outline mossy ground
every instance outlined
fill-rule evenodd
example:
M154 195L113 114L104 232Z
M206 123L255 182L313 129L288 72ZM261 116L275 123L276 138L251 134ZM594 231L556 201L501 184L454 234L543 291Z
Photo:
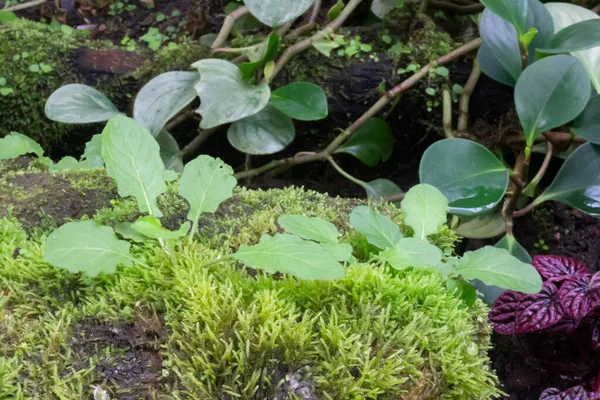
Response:
M179 246L172 258L153 242L132 245L134 254L151 266L120 269L117 275L86 279L49 266L41 260L48 228L40 225L29 234L14 216L0 218L0 399L89 399L95 385L107 390L113 399L354 399L418 398L487 399L496 394L494 374L488 368L489 329L486 323L486 308L480 303L469 309L445 289L442 279L434 272L422 270L396 273L368 262L347 266L347 276L334 282L310 282L267 275L230 261L205 267L207 261L232 252L244 243L256 243L261 234L277 232L276 218L283 213L298 213L322 217L335 223L344 234L341 240L353 243L358 257L365 253L363 239L349 232L348 212L358 203L292 188L283 190L257 191L241 189L213 215L203 217L196 242ZM17 174L60 178L85 192L104 178L102 171L51 175L34 169L23 172L8 172L0 167L0 181ZM99 223L111 224L136 217L134 202L124 198L90 216ZM177 198L173 186L162 201L172 205L165 222L176 225L185 214L185 204ZM401 224L402 213L391 205L373 205ZM438 240L450 244L456 238L446 231ZM58 224L58 215L48 216Z

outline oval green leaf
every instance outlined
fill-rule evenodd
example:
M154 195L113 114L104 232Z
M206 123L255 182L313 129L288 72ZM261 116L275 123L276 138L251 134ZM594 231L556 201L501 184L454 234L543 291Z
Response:
M427 241L416 238L403 238L393 247L388 248L382 251L377 257L386 262L395 269L400 270L411 267L416 268L423 268L436 266L441 262L443 253L440 249Z
M391 155L393 151L393 137L391 129L387 123L382 119L378 118L372 118L365 123L352 137L335 151L335 153L345 153L353 155L366 165L373 167L377 165L382 161L386 161Z
M186 235L189 231L191 225L189 221L185 222L177 231L170 231L162 227L161 222L153 216L144 216L137 219L131 226L132 229L148 238L155 239L177 239Z
M43 156L44 152L40 145L32 139L25 135L16 132L12 132L7 136L0 139L0 160L4 160L16 158L22 155L31 153L36 155L41 158Z
M371 6L371 10L378 18L383 19L393 10L397 7L401 7L405 2L402 0L373 0Z
M414 230L415 237L419 238L423 240L429 235L437 233L441 226L447 221L448 205L448 199L435 187L428 184L418 184L409 190L402 201L401 207L405 214L405 223Z
M452 214L466 216L484 214L493 209L502 199L508 186L509 178L508 169L487 149L481 145L465 139L446 139L435 143L426 150L421 161L419 174L421 182L430 184L439 189L449 201L450 210Z
M498 16L510 23L516 28L516 31L520 36L528 31L528 1L520 0L482 0L480 1L491 11Z
M264 24L273 28L281 26L287 22L295 19L300 16L310 8L314 1L315 0L244 0L244 3L252 15Z
M271 94L271 104L280 111L286 115L294 119L304 121L312 121L322 119L328 117L328 107L327 98L321 87L309 82L295 82L275 90Z
M507 250L510 254L517 258L521 261L529 264L532 262L532 258L527 251L516 239L513 235L507 234L500 240L496 243L494 247L495 247Z
M386 197L403 193L402 189L395 183L389 180L380 178L369 182L363 182L362 186L366 190L368 198L376 199L380 199ZM397 207L401 206L399 202L394 203Z
M460 223L455 232L460 236L471 239L483 239L492 238L505 232L505 222L499 210L481 215L460 217Z
M178 144L176 140L169 132L162 130L156 138L156 140L160 147L160 155L167 170L174 171L178 173L182 172L184 168L183 158Z
M576 23L560 30L552 37L548 43L546 48L538 49L539 52L547 54L557 54L574 52L588 49L600 46L600 19L595 18Z
M584 111L576 118L571 127L572 133L585 139L594 144L600 144L600 95L596 95L591 97Z
M288 232L299 236L304 239L311 240L321 243L327 243L334 244L338 243L338 237L341 235L336 226L330 222L320 218L303 216L304 215L283 215L278 218L279 225Z
M363 206L359 206L354 208L350 215L350 224L360 233L364 234L369 243L381 249L395 246L403 237L401 232L399 226L388 217L379 214L369 207Z
M51 94L45 105L45 115L51 120L64 123L79 124L107 121L119 113L115 105L104 95L95 89L85 85L79 84L70 84L61 87Z

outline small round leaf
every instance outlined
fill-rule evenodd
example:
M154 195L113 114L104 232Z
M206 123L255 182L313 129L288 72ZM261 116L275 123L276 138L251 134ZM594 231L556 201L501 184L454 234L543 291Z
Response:
M336 153L346 153L354 156L368 166L374 167L381 161L385 161L391 156L393 149L393 137L391 129L387 123L382 119L378 118L372 118L365 123L350 139L336 150Z
M305 82L295 82L271 92L271 104L281 112L294 119L304 121L312 121L322 119L328 117L328 110L327 97L321 88L313 83Z

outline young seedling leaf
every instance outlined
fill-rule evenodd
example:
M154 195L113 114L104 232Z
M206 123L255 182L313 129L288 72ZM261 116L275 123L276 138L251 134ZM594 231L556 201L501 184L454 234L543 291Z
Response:
M518 242L514 236L507 234L501 239L496 243L494 247L507 250L510 254L518 259L523 262L528 264L532 263L532 258L524 247L520 244Z
M153 216L149 215L138 218L131 226L132 229L145 236L152 239L177 239L183 237L189 232L191 225L189 221L185 222L177 231L170 231L162 227L161 222Z
M270 89L266 83L262 83L257 86L252 86L243 80L242 73L236 65L224 60L216 59L204 59L191 65L200 72L200 81L195 88L202 102L198 111L203 118L199 127L209 129L227 123L237 121L256 114L267 106L270 96Z
M331 51L341 47L341 45L328 38L323 38L313 42L312 45L316 50L327 57L331 57Z
M259 155L273 154L284 149L294 140L296 132L293 121L287 116L279 111L271 105L267 105L266 107L256 114L234 122L227 131L227 137L231 145L238 150L246 154Z
M328 15L328 20L331 21L335 20L340 14L344 8L345 4L343 0L338 0L336 4L329 9L328 12L327 17Z
M434 267L441 263L442 259L442 251L437 247L431 244L427 241L416 238L403 238L393 247L386 248L379 254L378 258L386 262L395 269L400 270L411 267L418 268Z
M72 157L68 156L63 158L57 163L49 166L49 172L57 172L88 168L87 163L85 162L80 162L76 159Z
M309 82L295 82L278 89L272 92L270 101L273 106L286 115L294 119L304 121L311 121L323 119L328 116L328 107L327 98L321 87Z
M188 213L187 219L192 221L192 228L189 239L193 238L200 216L204 213L214 213L222 202L226 200L232 196L232 192L237 183L236 179L233 176L233 169L222 161L206 155L202 155L197 158L186 165L179 183L179 194L187 200L190 205L190 209Z
M264 270L269 273L282 273L292 275L303 280L332 280L343 277L345 273L344 267L328 252L319 244L312 241L308 241L294 235L288 235L276 234L275 236L263 235L257 245L252 246L242 245L234 257L249 267Z
M335 259L341 262L351 262L353 259L352 253L353 249L351 245L346 243L320 243L321 247L327 252L332 255Z
M178 144L176 140L169 132L162 130L156 138L156 140L160 147L160 156L166 169L172 171L179 173L183 172L184 166L182 155Z
M100 168L104 167L104 162L102 158L102 138L101 134L97 134L92 137L90 141L86 143L84 154L82 155L81 160L85 162L91 168Z
M393 151L393 137L391 129L387 123L382 119L378 118L372 118L365 123L352 137L335 151L337 153L345 153L353 155L366 165L372 167L376 166L382 161L386 161L391 155Z
M114 104L104 95L95 89L85 85L79 84L68 84L58 89L51 94L45 105L45 115L51 120L64 123L79 124L99 122L106 121L119 114L119 112Z
M134 119L149 130L154 137L158 136L168 121L194 100L198 96L195 87L200 78L199 74L195 72L174 71L161 74L149 81L139 92L136 97L133 109L133 113Z
M157 197L165 192L167 188L162 176L164 169L164 165L161 159L159 146L148 130L132 119L118 114L108 122L102 134L102 157L106 167L107 175L116 180L119 195L123 197L132 196L136 198L139 210L143 213L148 213L157 217L163 216L157 204Z
M455 232L460 236L471 239L486 239L495 237L505 232L505 222L499 210L498 211L476 216L469 216L461 217L460 223Z
M477 298L477 292L474 286L469 282L465 281L461 279L447 278L446 285L447 289L451 292L455 292L458 298L462 299L467 306L472 306L475 302Z
M272 28L279 27L287 22L295 19L300 16L310 8L314 1L315 0L244 0L244 3L249 10L251 14L264 24Z
M478 250L464 253L464 255L454 266L455 271L467 279L477 279L488 285L492 285L507 289L518 291L524 293L538 293L542 287L542 281L540 276L534 267L521 261L510 254L507 250L489 246L487 246Z
M378 18L383 19L392 11L397 7L401 7L405 2L402 0L373 0L371 7L371 10Z
M600 46L600 19L588 19L590 20L581 21L566 27L557 32L550 40L545 48L536 50L542 53L549 54L556 54L569 53L588 49Z
M544 58L528 67L523 73L516 84L514 97L516 109L525 135L527 146L532 146L535 140L541 133L569 122L576 118L584 109L590 97L591 85L586 71L582 63L574 57L567 55L558 55Z
M358 206L350 213L350 223L356 230L364 235L369 243L381 249L395 246L403 237L401 232L399 226L388 217L379 214L369 207L363 206Z
M576 118L571 127L572 133L585 139L594 144L600 144L600 95L593 95L590 99L587 105L581 114ZM599 23L600 19L598 19Z
M594 217L600 217L600 173L600 146L589 143L586 143L573 152L560 169L550 186L534 201L538 205L549 200L553 200L558 201L580 210Z
M98 225L91 221L70 222L53 231L48 238L43 258L47 262L55 267L66 269L74 274L80 272L93 278L101 273L112 274L116 272L116 266L120 264L131 268L133 259L129 252L130 244L117 238L112 228Z
M450 210L452 214L464 216L484 214L491 211L503 198L509 183L509 171L496 156L480 144L464 139L446 139L435 143L426 150L421 161L419 173L421 182L432 185L439 189L449 201Z
M244 62L239 64L239 67L242 72L243 79L247 80L251 79L257 69L261 68L271 61L274 60L279 49L280 41L280 37L275 33L271 33L266 41L254 46L248 47L246 51L241 53L249 57L250 62Z
M528 31L528 1L500 0L482 0L481 2L492 12L514 26L518 35L522 35Z
M304 215L283 215L278 218L279 225L289 233L297 235L304 239L311 240L321 243L337 244L340 233L336 226L330 222L320 218L303 216Z
M402 189L398 185L393 182L389 180L380 178L369 182L364 182L363 187L366 191L369 198L376 199L380 199L385 197L399 194L403 193ZM400 206L400 202L393 203L398 207Z
M44 152L40 145L32 139L22 134L16 132L12 132L7 136L0 139L0 160L4 160L16 158L22 155L29 154L34 154L41 158L43 157Z
M132 240L139 243L144 243L148 238L135 230L134 230L132 226L133 224L129 222L118 222L114 227L114 231L123 238L127 239Z
M444 195L435 187L427 184L419 184L410 189L406 194L401 204L401 207L405 214L405 223L414 230L414 236L423 240L429 235L437 233L441 226L447 221L448 205L448 201Z

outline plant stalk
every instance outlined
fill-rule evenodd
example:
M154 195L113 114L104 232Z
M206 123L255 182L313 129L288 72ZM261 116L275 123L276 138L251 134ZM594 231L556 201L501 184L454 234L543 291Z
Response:
M230 14L226 16L222 27L217 37L213 43L211 47L213 50L222 47L226 41L229 35L235 24L236 20L245 15L249 13L248 8L244 6L234 11Z
M451 92L447 89L443 89L443 127L444 133L446 138L454 138L453 132L452 103Z
M476 57L473 62L473 68L469 77L463 89L463 92L460 98L459 103L459 115L458 119L457 128L458 133L463 134L467 132L468 128L469 112L470 100L476 86L481 75L481 70L478 63Z
M513 213L515 212L517 203L522 191L522 187L512 182L508 190L512 193L506 197L502 211L502 215L505 222L505 229L507 234L513 235ZM514 175L522 180L525 173L525 153L523 149L519 155L514 169Z
M181 150L181 155L184 157L192 153L198 149L208 138L218 131L219 126L212 128L200 131L197 137L195 138L189 143Z
M435 9L450 11L456 14L475 14L481 12L484 8L484 4L472 4L462 5L454 4L447 1L443 1L429 0L429 7Z
M284 40L289 41L294 39L302 35L311 31L317 27L317 21L321 7L322 0L315 0L312 9L310 17L308 23L304 25L299 27L289 34L285 36Z
M0 11L4 11L13 12L22 10L40 5L41 5L47 2L47 0L37 0L29 2L1 9L0 10Z

